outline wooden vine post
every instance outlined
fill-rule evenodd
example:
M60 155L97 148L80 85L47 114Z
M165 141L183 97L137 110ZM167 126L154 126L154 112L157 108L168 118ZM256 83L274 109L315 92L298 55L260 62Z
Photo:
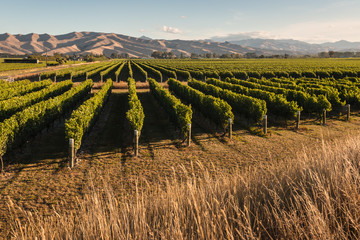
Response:
M70 138L72 139L69 139L69 167L72 168L74 167L75 163L75 152L74 143L74 139Z
M229 139L232 139L232 127L233 121L230 117L228 120L229 128Z
M350 104L348 104L346 105L347 117L347 121L351 120L350 119Z
M139 136L139 132L138 130L134 130L134 155L137 156L138 156L138 146Z
M298 130L299 129L300 121L301 112L299 111L297 111L297 115L296 126L296 130Z
M189 122L187 125L188 132L187 135L187 146L190 146L191 142L191 125Z
M2 156L0 156L1 166L1 174L4 174L4 165Z
M267 132L267 115L264 115L263 118L263 132L266 136Z
M326 109L323 109L323 124L325 127L326 123Z

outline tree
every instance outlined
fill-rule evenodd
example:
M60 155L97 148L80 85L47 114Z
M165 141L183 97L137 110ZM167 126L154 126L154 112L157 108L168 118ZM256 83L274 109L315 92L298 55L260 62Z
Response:
M151 55L151 57L158 59L172 59L176 57L174 53L172 52L166 52L158 51L154 51Z
M151 57L158 59L162 59L163 57L163 52L161 51L154 51L151 55Z
M89 62L94 62L95 60L95 56L91 54L89 54L84 57L84 61Z
M114 54L113 52L110 56L110 58L114 59L119 58L119 55L118 54L114 52Z
M207 58L212 58L213 57L212 53L206 53L205 56Z
M191 57L191 59L195 59L199 58L199 55L195 53L191 53L190 59Z
M329 51L328 54L330 58L334 57L335 53L334 51Z
M223 54L219 57L222 58L231 58L231 54Z
M245 57L248 58L257 58L257 54L253 52L249 52L245 54Z
M56 63L57 61L60 65L66 63L67 62L66 58L62 57L57 57L56 59Z

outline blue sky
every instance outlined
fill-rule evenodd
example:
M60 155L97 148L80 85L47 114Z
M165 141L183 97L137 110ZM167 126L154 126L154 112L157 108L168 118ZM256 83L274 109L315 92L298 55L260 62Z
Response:
M14 34L20 33L24 34L32 32L40 33L59 34L75 31L87 31L112 32L137 37L144 35L153 38L176 39L204 39L216 36L225 36L229 34L244 34L256 37L281 39L282 38L291 38L315 43L341 40L360 41L360 1L350 0L337 1L333 0L268 0L227 0L182 0L178 1L164 0L155 0L151 1L139 0L116 1L112 0L56 0L1 0L0 33L8 32Z

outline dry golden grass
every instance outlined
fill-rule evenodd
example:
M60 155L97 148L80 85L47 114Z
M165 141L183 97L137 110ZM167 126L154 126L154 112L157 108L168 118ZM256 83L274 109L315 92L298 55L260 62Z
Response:
M305 149L299 158L280 165L253 168L246 171L229 174L218 173L215 178L205 168L201 176L186 171L187 179L179 179L175 170L174 177L160 184L155 192L137 191L131 199L116 198L106 180L102 186L89 186L91 191L76 202L66 204L74 204L76 211L61 211L61 206L57 207L50 216L43 216L39 213L26 211L19 208L9 200L9 208L11 213L12 237L16 239L85 239L356 239L360 238L360 165L359 161L360 137L353 137L344 142L335 142L328 146L324 144L317 152L309 152Z

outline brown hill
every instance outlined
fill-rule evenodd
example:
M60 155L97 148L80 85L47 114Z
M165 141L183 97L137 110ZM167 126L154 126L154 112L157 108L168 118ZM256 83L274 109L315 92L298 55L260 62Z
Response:
M171 51L178 55L182 54L189 55L192 53L202 54L207 53L228 54L235 53L244 54L248 52L255 52L258 54L282 54L285 52L279 51L271 51L257 49L250 47L245 47L236 44L207 41L163 40L157 40L142 38L137 38L119 34L109 33L85 32L74 32L66 34L58 35L40 34L32 33L24 35L20 34L12 35L8 33L0 34L0 53L15 54L19 55L23 54L40 53L45 53L47 49L49 56L55 53L70 54L104 54L109 56L113 53L119 54L126 53L133 57L150 57L153 51Z

